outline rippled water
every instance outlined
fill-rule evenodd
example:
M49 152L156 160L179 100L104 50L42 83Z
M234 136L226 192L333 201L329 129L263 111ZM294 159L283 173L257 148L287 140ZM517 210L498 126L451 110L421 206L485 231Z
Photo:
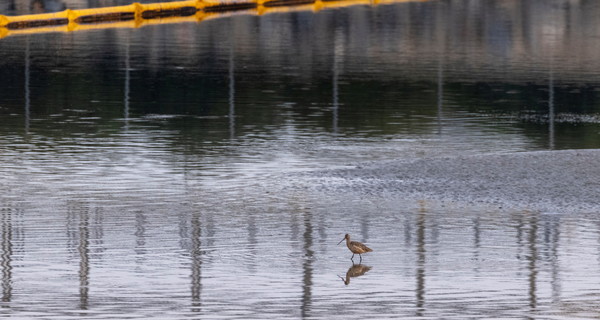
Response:
M386 160L600 147L599 32L600 3L588 1L451 1L419 2L271 14L226 16L202 22L76 32L15 35L0 39L0 195L2 316L18 318L235 318L239 319L292 318L509 318L554 319L597 318L600 293L600 218L593 214L570 214L459 208L427 200L413 201L382 193L322 191L300 173L351 167ZM336 244L346 232L375 249L353 265L346 246ZM1 9L21 14L28 7L19 1L17 8Z

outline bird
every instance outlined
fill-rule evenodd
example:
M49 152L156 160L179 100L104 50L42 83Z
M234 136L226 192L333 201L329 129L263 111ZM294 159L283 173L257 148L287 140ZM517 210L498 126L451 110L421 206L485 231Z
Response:
M345 237L338 244L338 245L345 240L346 240L346 244L348 248L353 254L351 258L352 262L355 254L359 254L360 260L361 262L362 260L362 256L361 254L368 252L372 252L373 250L362 243L360 242L354 241L350 241L350 235L345 233Z

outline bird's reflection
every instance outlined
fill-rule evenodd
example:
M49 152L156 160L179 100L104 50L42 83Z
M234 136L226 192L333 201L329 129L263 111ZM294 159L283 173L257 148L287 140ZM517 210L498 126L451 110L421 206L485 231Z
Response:
M345 285L349 285L350 281L350 279L355 277L359 277L363 275L367 272L373 268L370 266L365 265L361 264L355 264L353 263L351 267L347 270L345 277L337 276L342 279Z

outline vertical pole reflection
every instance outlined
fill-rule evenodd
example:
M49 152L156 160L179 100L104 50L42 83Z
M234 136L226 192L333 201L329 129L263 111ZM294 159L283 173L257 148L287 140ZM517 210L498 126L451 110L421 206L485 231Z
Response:
M561 285L558 261L558 248L560 237L560 216L546 215L545 218L544 237L544 241L549 248L546 252L547 256L551 263L552 291L552 299L554 303L560 302L561 289Z
M436 33L437 43L439 47L438 50L437 91L437 113L438 135L442 135L442 124L443 102L443 97L444 89L443 85L444 73L444 64L446 41L445 41L448 28L446 27L446 23L444 23L447 19L445 16L445 7L444 3L439 2L438 5L441 6L441 10L437 10L438 17L435 19L437 20L436 27Z
M368 243L369 241L369 231L371 214L367 211L366 210L362 212L361 217L360 226L361 224L361 238L364 242Z
M480 240L481 236L480 221L480 217L473 218L474 243L475 248L474 255L474 268L476 272L479 271L479 258Z
M443 62L442 60L443 54L440 53L440 57L438 63L438 75L437 83L438 81L437 94L437 117L438 131L438 135L442 135L442 124L443 102L443 89L444 91L443 84Z
M134 251L136 254L136 263L141 265L145 261L146 247L146 226L147 220L145 215L140 211L136 212L135 221L135 232L134 234L136 239L136 243Z
M334 35L333 70L333 77L332 82L333 92L332 121L332 125L333 133L338 133L339 111L339 70L339 66L342 61L343 57L343 51L344 47L343 40L343 33L339 28Z
M228 116L229 120L229 125L230 139L233 139L235 136L235 76L234 47L233 40L230 40L229 65L229 112Z
M517 218L516 229L517 253L516 256L518 258L517 259L521 260L522 256L523 238L525 224L523 215L522 214L518 214Z
M562 27L556 22L561 20L559 19L554 19L549 26L548 32L544 33L544 42L548 43L547 52L549 53L548 58L549 71L548 94L548 144L549 149L552 150L555 148L555 125L554 86L554 62L557 45L561 45L560 34Z
M125 72L124 95L124 115L125 130L128 130L129 123L130 105L130 74L131 70L130 61L130 33L128 33L126 41L125 52Z
M532 311L536 309L537 305L537 272L538 274L536 263L537 265L537 240L538 220L536 214L531 212L531 216L529 220L529 232L527 240L529 252L528 260L529 278L528 276L529 288L529 304Z
M548 119L549 123L548 131L549 129L549 149L551 150L555 149L555 121L554 98L554 89L553 70L552 66L550 69L549 82L549 98L548 103L549 115Z
M291 215L290 216L290 244L291 242L293 248L296 249L298 248L297 243L300 243L299 239L300 231L300 224L297 215L293 214Z
M80 258L79 279L80 277L80 309L84 310L88 310L89 280L89 274L90 270L89 259L89 211L83 207L80 215L79 232L79 243L78 250Z
M249 247L249 252L252 259L248 259L248 271L253 274L256 273L257 261L257 248L258 244L257 235L258 231L254 214L248 212L247 217L248 218L247 225L247 231Z
M409 247L412 246L412 223L408 217L405 217L404 226L404 236L405 246Z
M202 263L201 254L201 233L200 212L193 212L191 220L191 286L192 312L201 312L201 267Z
M90 236L92 249L91 252L92 259L94 259L94 253L97 253L96 257L100 260L102 257L101 253L105 252L104 241L104 221L104 216L102 207L96 207L94 211L93 219L90 217L91 221Z
M27 36L25 42L26 40L25 57L25 82L24 86L25 90L25 111L24 109L25 117L25 122L24 126L25 130L25 134L28 135L29 134L30 122L30 76L30 43L29 36Z
M312 262L314 253L312 249L313 243L312 213L307 209L305 212L304 220L305 228L303 236L305 253L304 251L303 276L303 291L301 309L301 315L303 319L309 318L312 301L312 281L313 269Z
M425 293L425 273L426 251L425 243L426 223L425 225L426 212L423 204L421 204L417 218L416 243L417 241L417 259L416 282L416 306L417 316L421 316L423 315L425 299L424 297Z
M12 299L12 264L13 248L12 215L12 208L2 208L1 225L1 248L2 284L2 302L10 302Z

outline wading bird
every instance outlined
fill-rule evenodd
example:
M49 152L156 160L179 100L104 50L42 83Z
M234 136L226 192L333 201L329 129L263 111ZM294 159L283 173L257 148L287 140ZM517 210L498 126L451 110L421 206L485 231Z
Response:
M346 244L349 249L353 254L351 258L352 262L355 254L359 254L360 260L362 262L362 258L361 254L373 251L373 250L362 243L355 241L350 241L350 235L346 234L344 238L338 244L338 245L345 240L346 240Z

